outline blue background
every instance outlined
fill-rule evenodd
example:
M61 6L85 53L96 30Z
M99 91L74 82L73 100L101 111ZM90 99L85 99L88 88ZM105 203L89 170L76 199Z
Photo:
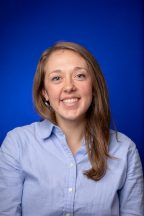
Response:
M143 41L144 35L143 28L143 7L142 0L94 0L84 1L80 0L62 1L12 0L0 1L0 91L1 95L0 106L0 144L8 131L15 127L30 123L40 119L33 108L32 99L32 86L33 78L38 60L41 54L47 47L51 46L54 42L63 40L76 42L81 44L88 48L95 56L100 64L108 85L112 114L118 130L131 137L136 144L144 166L143 135L144 131L143 128L144 116L143 111L144 107L143 96L143 65L144 67L143 58Z

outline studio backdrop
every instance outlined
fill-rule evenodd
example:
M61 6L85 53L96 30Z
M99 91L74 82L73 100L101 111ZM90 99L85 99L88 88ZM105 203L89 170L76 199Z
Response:
M143 68L144 64L142 60L143 54L143 41L144 35L143 28L143 7L142 0L95 0L83 1L79 0L63 1L13 0L2 1L0 3L0 97L0 142L1 144L8 131L16 127L30 123L34 121L38 121L40 118L35 111L32 101L32 88L33 78L40 55L44 50L58 41L70 41L79 43L89 49L97 59L100 65L107 82L110 100L112 117L116 125L118 131L122 132L129 136L136 144L144 166L144 144L143 146L144 122L143 85L144 79Z

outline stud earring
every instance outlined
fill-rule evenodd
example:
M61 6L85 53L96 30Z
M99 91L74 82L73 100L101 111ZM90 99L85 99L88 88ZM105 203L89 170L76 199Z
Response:
M52 111L52 108L49 101L47 100L45 100L44 103L47 108L51 111Z
M47 108L49 106L48 101L45 100L44 103Z

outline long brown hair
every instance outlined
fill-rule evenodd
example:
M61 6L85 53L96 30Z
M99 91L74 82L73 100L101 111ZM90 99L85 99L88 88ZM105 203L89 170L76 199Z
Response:
M109 156L108 151L109 140L110 134L109 130L110 126L110 110L109 105L108 92L105 80L100 68L96 60L92 54L88 50L82 46L78 44L70 42L59 42L45 51L44 51L39 61L35 75L34 79L33 88L33 98L36 109L41 116L45 119L53 119L53 112L46 107L44 103L44 98L42 94L42 90L44 89L44 83L45 73L44 68L51 53L57 50L70 50L80 55L86 61L90 73L92 78L93 96L92 102L87 112L87 122L85 132L86 145L89 159L91 163L91 169L84 171L84 175L93 180L98 181L105 175L107 167L107 160Z

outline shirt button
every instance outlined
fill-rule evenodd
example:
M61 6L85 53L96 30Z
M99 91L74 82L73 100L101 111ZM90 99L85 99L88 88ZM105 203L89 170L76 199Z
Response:
M73 188L69 188L68 191L71 192L73 191Z
M66 213L66 215L64 216L70 216L70 213Z
M73 167L75 165L72 163L70 163L70 167Z

